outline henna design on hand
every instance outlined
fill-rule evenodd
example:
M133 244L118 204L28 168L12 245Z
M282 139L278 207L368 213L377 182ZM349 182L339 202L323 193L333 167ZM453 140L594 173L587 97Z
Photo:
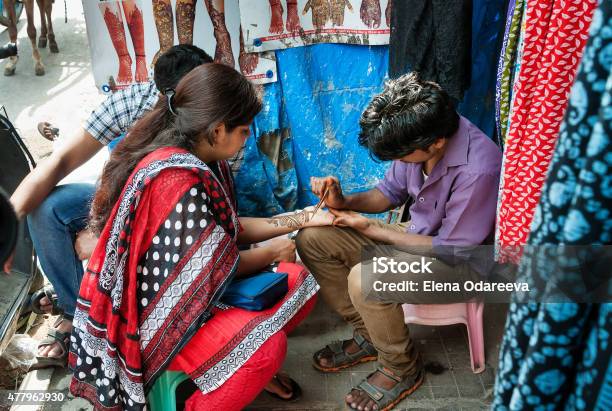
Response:
M302 227L311 220L314 215L314 211L306 210L302 210L304 211L299 211L293 214L284 215L276 217L269 218L267 222L276 226L277 227L287 227L295 230Z
M331 13L331 18L333 26L343 26L344 22L345 10L347 7L351 12L353 9L351 3L347 0L330 0L331 6L330 5Z
M307 13L310 8L312 11L311 17L312 19L312 23L315 28L319 30L323 28L329 19L331 14L329 0L308 0L303 10L303 14Z
M360 11L360 17L364 24L370 28L377 28L380 26L381 18L381 13L380 0L362 0Z

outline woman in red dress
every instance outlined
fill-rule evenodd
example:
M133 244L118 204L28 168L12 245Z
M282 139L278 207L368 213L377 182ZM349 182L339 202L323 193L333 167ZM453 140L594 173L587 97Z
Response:
M105 169L92 206L90 226L101 235L81 284L70 347L69 364L74 371L70 392L91 401L96 409L115 410L144 409L147 393L157 378L167 369L183 370L200 389L187 400L186 409L234 410L243 408L265 388L287 397L288 382L273 378L283 361L286 348L286 333L307 315L313 304L318 285L311 274L293 263L296 249L290 240L277 240L272 246L239 251L238 244L250 244L288 233L300 227L331 224L333 218L325 212L308 209L289 216L266 218L237 217L231 174L226 161L241 148L250 134L250 124L261 108L261 101L253 85L234 69L220 64L206 64L198 67L185 76L176 89L161 97L155 108L135 125L128 136L115 149ZM253 273L282 260L278 269L289 274L289 292L270 309L255 312L219 304L219 297L232 278Z

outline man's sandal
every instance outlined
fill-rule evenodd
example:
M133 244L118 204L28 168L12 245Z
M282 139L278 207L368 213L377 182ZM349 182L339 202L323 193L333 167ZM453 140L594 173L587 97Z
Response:
M54 367L59 367L63 368L67 366L67 361L69 352L66 340L69 340L71 332L59 332L56 327L66 318L60 317L49 330L46 338L39 343L38 348L51 345L57 343L63 352L58 356L49 357L47 356L36 356L37 361L29 369L33 370Z
M388 372L380 365L375 372L371 374L350 391L356 390L364 392L377 406L377 411L387 411L392 410L395 406L421 386L424 379L422 370L414 376L403 379ZM379 372L398 383L394 387L388 390L374 385L368 382L368 378L376 372ZM349 410L358 410L348 404Z
M52 285L50 284L44 286L44 287L33 293L30 300L30 304L34 313L42 315L45 314L58 315L63 314L63 310L58 306L58 297ZM47 297L50 302L52 306L52 311L43 311L41 307L40 301L43 297Z
M337 341L330 344L315 353L313 357L313 367L318 370L324 372L335 372L362 363L377 360L377 351L373 345L363 337L356 333L353 338L355 342L361 349L354 353L349 353L345 351L343 347L344 341ZM329 358L333 365L329 367L322 366L319 362L320 358Z

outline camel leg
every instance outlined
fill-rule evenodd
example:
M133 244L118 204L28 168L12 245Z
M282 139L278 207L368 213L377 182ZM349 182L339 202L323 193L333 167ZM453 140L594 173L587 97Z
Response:
M26 12L27 20L27 33L31 43L32 47L32 54L34 61L34 66L36 76L41 76L45 74L45 69L37 46L36 39L36 29L34 21L34 0L25 0L24 4Z
M53 0L44 0L45 4L45 15L47 23L48 28L49 48L52 53L59 53L59 49L55 38L52 21L52 14Z
M9 38L11 42L16 44L17 40L17 28L16 24L17 20L15 11L14 6L14 0L3 0L3 7L8 13L8 18L10 23L8 27ZM18 56L14 56L9 58L8 62L5 67L4 72L4 76L11 76L15 74L17 62L18 62Z
M41 31L40 36L38 42L38 48L46 48L47 44L47 33L48 33L46 16L45 15L45 0L36 0L38 8L40 13L41 21Z

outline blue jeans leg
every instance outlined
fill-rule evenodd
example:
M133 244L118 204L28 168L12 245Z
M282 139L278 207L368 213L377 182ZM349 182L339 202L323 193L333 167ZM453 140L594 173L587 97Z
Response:
M60 306L68 316L73 316L81 280L83 276L83 266L74 249L74 243L77 233L86 227L92 199L95 191L95 186L91 184L68 184L55 188L38 208L28 216L28 224L31 235L42 269L57 293Z

